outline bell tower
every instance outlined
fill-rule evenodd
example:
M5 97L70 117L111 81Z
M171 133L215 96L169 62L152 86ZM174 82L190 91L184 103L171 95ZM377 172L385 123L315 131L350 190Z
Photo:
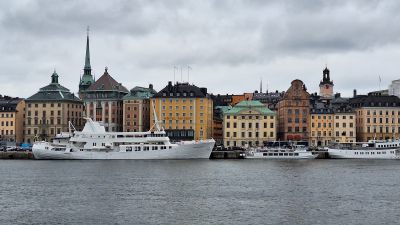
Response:
M332 99L333 97L333 87L334 85L332 80L330 80L330 72L328 68L326 67L323 71L323 78L320 83L319 88L320 86L320 95L322 99Z

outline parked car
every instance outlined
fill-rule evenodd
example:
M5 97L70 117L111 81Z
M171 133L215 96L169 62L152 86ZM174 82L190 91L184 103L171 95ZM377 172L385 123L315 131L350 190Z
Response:
M15 147L11 146L7 146L6 149L6 151L14 151L15 149Z

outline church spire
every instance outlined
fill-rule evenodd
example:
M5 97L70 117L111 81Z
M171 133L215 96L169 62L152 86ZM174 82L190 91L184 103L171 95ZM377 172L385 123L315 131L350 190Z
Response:
M87 28L87 38L86 49L85 62L84 71L84 75L91 75L91 71L90 58L89 41L89 25Z

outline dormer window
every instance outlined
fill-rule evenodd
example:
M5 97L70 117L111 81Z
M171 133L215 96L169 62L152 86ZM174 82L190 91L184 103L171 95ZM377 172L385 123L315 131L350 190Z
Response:
M176 96L179 97L180 95L179 91L177 94L176 92Z
M185 92L183 92L183 96L186 96L188 94Z
M193 97L194 95L193 91L192 93L191 91L190 96Z
M173 95L172 91L169 95L169 96L173 96Z
M164 92L161 94L164 96L168 95Z

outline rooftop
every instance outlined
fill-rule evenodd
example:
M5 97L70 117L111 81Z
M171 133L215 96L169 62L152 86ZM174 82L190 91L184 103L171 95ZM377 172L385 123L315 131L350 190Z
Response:
M97 90L106 91L115 91L128 93L129 92L122 84L117 82L108 72L108 68L106 66L104 74L92 84L90 86L87 90L88 91L99 91Z
M224 112L224 114L229 115L235 115L239 114L243 111L254 110L258 111L260 114L265 115L274 115L276 114L265 106L265 105L258 101L250 101L244 100L246 101L242 101L230 109L229 109Z

